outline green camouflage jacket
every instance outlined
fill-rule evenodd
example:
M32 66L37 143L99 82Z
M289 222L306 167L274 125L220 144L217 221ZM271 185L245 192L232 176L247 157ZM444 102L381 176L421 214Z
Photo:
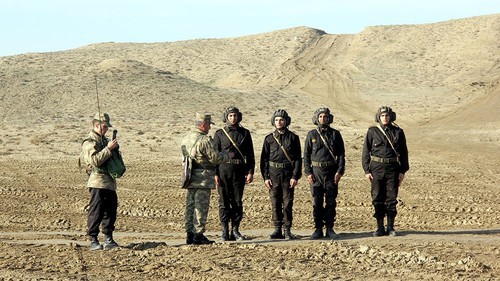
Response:
M102 170L98 169L100 166L105 165L105 162L112 156L111 150L107 147L108 139L104 136L101 140L101 136L94 131L89 133L88 140L84 141L82 145L83 153L86 162L92 166L92 172L91 172L87 183L87 187L107 189L112 190L116 190L116 180L111 175L107 173L103 173Z
M211 137L196 127L195 130L191 131L182 141L182 145L185 145L188 152L190 152L193 164L193 168L191 177L191 181L187 188L209 188L211 189L215 188L215 182L214 178L215 174L215 165L229 161L230 158L226 151L218 152L216 149L212 137Z

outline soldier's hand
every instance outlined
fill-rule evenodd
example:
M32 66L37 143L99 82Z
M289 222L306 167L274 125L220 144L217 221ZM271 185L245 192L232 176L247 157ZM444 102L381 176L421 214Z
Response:
M111 150L112 150L118 147L118 143L116 139L114 140L112 140L108 142L107 147Z
M249 184L253 182L253 174L248 174L246 177L246 183Z
M298 180L292 178L290 181L290 188L295 188L293 187L297 186Z
M334 183L338 185L338 184L340 180L343 175L339 173L336 173L334 177Z
M405 174L401 173L400 173L399 176L398 180L399 178L399 184L400 186L403 181L405 176Z
M268 180L265 180L265 185L268 189L270 191L272 187L272 181L270 179L266 179Z
M312 185L314 184L315 180L315 178L313 174L311 174L307 176L308 182Z
M373 177L371 173L369 173L364 176L371 182L373 179Z
M216 186L217 188L220 184L220 180L219 176L215 175L217 176L214 176L214 178Z

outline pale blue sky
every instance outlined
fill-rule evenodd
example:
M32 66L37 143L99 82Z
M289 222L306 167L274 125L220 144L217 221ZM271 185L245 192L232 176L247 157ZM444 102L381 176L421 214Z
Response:
M0 0L0 56L4 56L32 52L45 52L66 50L100 42L167 42L203 38L219 38L236 37L267 32L299 26L306 26L321 29L330 34L358 33L368 26L381 25L432 23L453 19L500 13L500 1L496 0L255 0L87 0Z

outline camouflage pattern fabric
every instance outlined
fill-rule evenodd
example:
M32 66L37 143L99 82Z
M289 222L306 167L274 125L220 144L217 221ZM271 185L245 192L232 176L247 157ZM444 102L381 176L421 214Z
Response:
M90 164L92 167L92 172L89 177L87 184L87 187L107 189L116 191L116 180L108 173L103 172L103 170L98 168L104 165L106 161L110 158L112 154L111 150L107 147L108 141L107 137L102 137L94 131L89 133L88 141L85 141L82 146L82 153L86 163Z
M196 189L192 188L187 190L186 199L185 226L186 232L197 233L204 233L209 209L210 201L211 189Z
M214 179L215 173L215 165L226 162L230 159L228 154L225 152L218 152L216 149L212 138L202 131L198 129L189 133L182 141L182 145L185 145L191 156L193 162L203 166L210 167L206 169L198 169L194 168L192 171L191 181L187 188L204 188L215 189L215 183Z
M182 141L181 145L185 145L194 163L205 168L198 168L194 167L192 171L191 181L187 187L185 221L185 228L186 232L195 233L204 233L209 209L211 189L215 189L215 165L229 161L230 158L227 152L217 152L212 138L200 129L197 128L188 134Z

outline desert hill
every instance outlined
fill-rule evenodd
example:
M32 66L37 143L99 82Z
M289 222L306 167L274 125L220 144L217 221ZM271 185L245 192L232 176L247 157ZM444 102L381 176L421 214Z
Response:
M229 280L241 275L256 280L272 279L287 280L307 279L384 280L497 280L500 276L500 214L499 203L500 127L500 14L483 16L422 25L372 26L357 34L328 34L317 28L299 27L242 37L221 39L205 39L160 43L99 43L65 51L0 57L0 252L0 275L10 280L43 279L111 279L130 280L186 279ZM329 106L335 116L333 126L341 131L346 147L347 168L339 187L336 230L341 235L337 241L311 241L307 239L312 229L312 201L307 180L301 179L295 193L293 231L302 238L291 242L269 241L265 238L270 227L270 203L257 167L254 182L245 188L243 232L252 239L243 243L217 243L211 246L195 248L183 245L185 191L178 188L181 167L179 141L191 127L195 111L213 113L216 124L210 133L223 126L220 116L225 107L238 106L243 113L243 125L251 131L258 163L263 137L273 130L269 119L277 108L285 108L292 117L291 129L303 140L312 128L311 115L320 106ZM76 166L81 143L91 128L91 119L97 110L97 95L101 111L111 114L111 122L118 131L120 149L127 163L127 173L118 182L119 211L116 238L123 247L115 251L94 253L80 246L85 244L87 191L84 187L87 179ZM397 222L400 237L372 238L374 224L368 184L360 166L360 156L366 129L373 124L374 113L380 105L392 105L407 136L410 155L410 168L400 189ZM211 239L218 239L217 195L213 192L207 229Z

